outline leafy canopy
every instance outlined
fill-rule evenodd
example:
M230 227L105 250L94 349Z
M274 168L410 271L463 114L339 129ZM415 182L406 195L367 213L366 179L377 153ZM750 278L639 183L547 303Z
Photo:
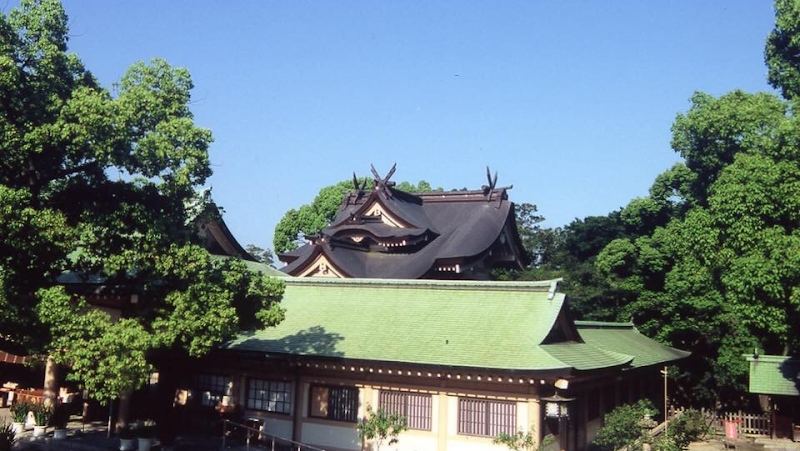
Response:
M22 347L33 353L50 353L57 361L71 366L70 377L79 381L98 399L109 399L144 383L152 369L149 357L157 349L201 355L242 328L275 325L283 315L278 303L283 289L281 283L247 271L241 261L213 260L197 243L189 211L197 190L210 176L208 149L212 140L210 130L195 127L189 105L192 82L188 72L159 59L130 66L112 92L100 86L76 55L68 53L68 17L58 0L24 0L8 16L0 14L0 231L4 238L0 246L0 330L14 330L14 336L0 336L1 344ZM109 291L114 287L124 294L136 290L142 300L134 307L126 307L118 321L99 310L89 309L82 295L55 282L65 272L77 277L97 277Z

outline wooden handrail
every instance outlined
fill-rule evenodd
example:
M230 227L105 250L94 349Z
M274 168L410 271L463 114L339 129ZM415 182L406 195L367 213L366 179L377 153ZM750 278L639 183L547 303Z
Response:
M325 449L295 441L268 433L256 428L242 424L226 419L222 419L224 427L223 428L222 447L225 448L227 425L229 424L235 427L241 428L255 433L261 435L267 436L273 438L273 450L274 448L274 440L285 442L297 447L298 451L302 449L308 449L314 451L326 451ZM249 437L248 439L248 445L249 443Z

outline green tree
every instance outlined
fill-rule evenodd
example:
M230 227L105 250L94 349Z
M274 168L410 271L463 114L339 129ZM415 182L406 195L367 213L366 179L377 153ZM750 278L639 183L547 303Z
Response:
M768 69L768 79L771 85L781 90L785 98L790 99L796 97L800 90L800 32L800 3L796 0L775 0L775 6L776 20L774 28L767 40L765 52L765 59Z
M130 66L112 93L100 86L76 55L67 52L68 18L58 0L24 0L8 16L0 14L0 162L0 306L0 330L15 332L0 337L35 354L49 354L72 369L70 376L89 388L91 395L104 401L143 384L153 369L148 357L157 349L201 355L241 329L276 324L283 316L278 302L283 289L281 283L248 271L242 262L213 260L197 243L193 228L187 226L196 189L211 175L208 154L211 132L195 126L188 106L192 82L188 72L158 59ZM106 286L137 287L141 296L137 307L125 310L123 319L115 322L104 312L87 308L86 300L55 282L64 272L78 278L100 278Z
M265 249L257 246L253 244L249 244L245 246L245 250L258 261L272 266L275 262L274 255L270 249Z
M668 222L656 226L649 234L625 237L612 241L597 255L596 266L624 304L618 319L633 319L644 332L667 343L693 351L691 371L681 375L693 400L739 402L745 387L746 365L740 355L759 347L769 353L785 354L796 349L800 318L800 295L797 290L800 279L800 228L800 152L797 145L800 129L793 105L767 94L748 94L736 91L717 98L704 94L694 95L692 108L675 121L673 147L686 158L686 167L672 196L675 207ZM623 216L628 223L644 221L651 213L640 209ZM660 203L651 190L650 201Z
M316 234L328 226L335 217L345 195L355 191L353 180L339 182L321 189L312 203L303 205L297 209L292 209L286 212L276 226L273 238L273 244L276 254L293 250L302 244L304 235ZM397 184L394 188L407 192L419 192L442 191L442 188L432 189L428 182L421 180L417 185L404 181ZM366 191L372 190L373 180L369 178L361 178L357 180L359 185L364 184Z
M367 440L373 441L373 449L378 451L384 443L391 445L397 443L399 434L407 429L407 421L404 416L394 413L389 413L382 409L374 411L370 405L367 405L365 418L359 420L357 427L358 434L362 441Z

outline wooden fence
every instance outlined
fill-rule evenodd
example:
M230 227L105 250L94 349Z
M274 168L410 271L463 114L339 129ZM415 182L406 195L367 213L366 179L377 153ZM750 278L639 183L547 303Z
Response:
M725 435L725 421L734 421L738 423L739 434L743 435L760 436L771 436L771 419L768 413L753 414L740 411L723 413L709 411L700 409L704 416L709 419L710 424L718 434Z

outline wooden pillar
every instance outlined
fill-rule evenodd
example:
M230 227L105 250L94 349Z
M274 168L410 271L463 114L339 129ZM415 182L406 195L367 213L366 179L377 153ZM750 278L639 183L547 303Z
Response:
M292 435L292 440L296 442L302 442L302 424L303 426L302 416L305 387L300 376L300 371L298 367L295 373L294 386L293 420Z
M601 388L603 387L599 387L595 390L598 390L597 403L598 401L598 411L600 418L600 422L601 426L605 424L605 418L606 408L605 404L606 400L605 391Z
M52 357L48 357L46 363L43 385L44 389L44 405L53 408L57 404L57 400L59 393L59 381L58 366Z
M577 438L576 449L582 450L586 449L588 442L587 438L588 426L588 402L589 398L587 393L584 393L577 401L576 423L577 431Z
M438 395L438 432L437 451L447 451L448 431L448 427L449 423L448 418L449 413L448 410L449 399L446 393L440 392Z

